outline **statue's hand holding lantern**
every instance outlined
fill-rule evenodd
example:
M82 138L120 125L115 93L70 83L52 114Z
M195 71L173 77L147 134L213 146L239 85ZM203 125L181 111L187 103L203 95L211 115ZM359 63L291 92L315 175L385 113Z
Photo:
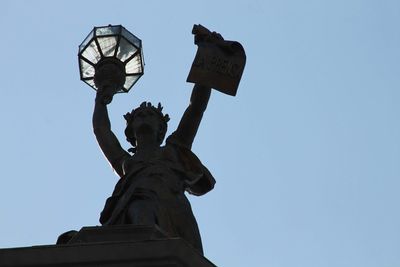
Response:
M111 102L112 98L115 93L128 92L137 81L143 74L144 68L142 45L141 40L120 25L114 26L111 25L103 27L95 27L89 34L79 47L79 53L78 53L80 72L80 78L94 89L99 91L103 97L103 101L107 104Z

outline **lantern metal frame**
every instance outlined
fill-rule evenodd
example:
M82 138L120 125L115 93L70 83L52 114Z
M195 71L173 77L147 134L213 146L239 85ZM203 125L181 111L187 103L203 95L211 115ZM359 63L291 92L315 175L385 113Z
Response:
M94 77L101 75L99 69L105 68L114 72L111 81L114 87L113 89L114 93L128 92L144 73L144 60L141 40L127 30L121 25L109 25L107 26L95 27L84 40L79 47L78 57L80 74L80 79L86 83L96 91L102 86L96 80L100 77Z

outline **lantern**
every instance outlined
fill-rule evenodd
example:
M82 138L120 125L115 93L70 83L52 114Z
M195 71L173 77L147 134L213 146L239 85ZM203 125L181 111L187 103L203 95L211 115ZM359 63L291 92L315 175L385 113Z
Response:
M110 96L116 93L128 92L143 74L144 68L142 45L141 40L120 25L111 25L102 27L95 27L89 34L79 47L78 60L79 58L80 79L96 90L100 89L105 91Z

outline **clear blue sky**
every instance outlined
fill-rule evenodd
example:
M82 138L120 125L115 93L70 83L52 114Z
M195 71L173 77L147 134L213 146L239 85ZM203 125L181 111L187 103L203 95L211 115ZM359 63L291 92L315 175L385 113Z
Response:
M98 224L98 216L117 179L101 153L92 133L91 120L95 92L79 79L77 56L78 46L94 26L120 23L143 40L146 65L145 74L129 93L115 97L109 109L114 131L126 148L123 115L144 100L161 101L171 117L169 133L175 128L188 102L192 85L185 82L196 49L191 32L193 24L200 23L220 33L227 39L241 41L247 53L247 65L236 98L214 91L209 106L192 149L211 171L217 180L216 189L202 197L190 197L201 230L206 256L218 266L335 267L400 267L400 128L399 124L400 106L400 1L343 0L327 1L308 0L198 1L32 1L5 0L0 2L1 50L0 65L1 91L0 118L2 123L0 143L0 247L17 247L54 243L59 234L68 230Z

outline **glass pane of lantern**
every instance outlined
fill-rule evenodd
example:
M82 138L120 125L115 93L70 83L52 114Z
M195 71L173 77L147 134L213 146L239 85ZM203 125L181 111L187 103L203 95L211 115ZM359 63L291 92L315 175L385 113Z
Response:
M79 51L81 52L91 40L93 38L94 32L95 31L91 31L89 34L82 43L79 47Z
M123 62L131 56L137 51L137 48L136 48L124 38L121 37L119 47L118 46L117 58L118 58Z
M84 82L88 84L90 86L96 90L98 89L96 87L93 79L89 79L91 80L84 80Z
M88 47L83 51L82 56L83 56L91 62L95 64L96 63L100 60L101 56L98 49L96 44L94 40L92 41L91 41Z
M142 68L142 64L140 56L140 54L138 54L130 60L129 61L126 65L125 67L127 75L128 74L134 74L141 73L143 72Z
M98 40L99 45L102 52L105 57L110 57L114 55L116 47L117 41L117 37L113 36L108 36L110 37L99 37Z
M93 77L95 72L95 70L93 66L84 61L85 60L80 59L80 71L83 79L84 78Z
M112 26L100 27L96 28L96 36L113 35L118 35L120 32L121 26L117 25L119 26Z
M131 88L136 81L140 78L140 75L135 75L131 76L126 76L125 84L124 85L124 89L127 91Z
M122 26L121 32L122 36L123 36L132 43L138 48L141 48L141 40L128 31L124 28Z

